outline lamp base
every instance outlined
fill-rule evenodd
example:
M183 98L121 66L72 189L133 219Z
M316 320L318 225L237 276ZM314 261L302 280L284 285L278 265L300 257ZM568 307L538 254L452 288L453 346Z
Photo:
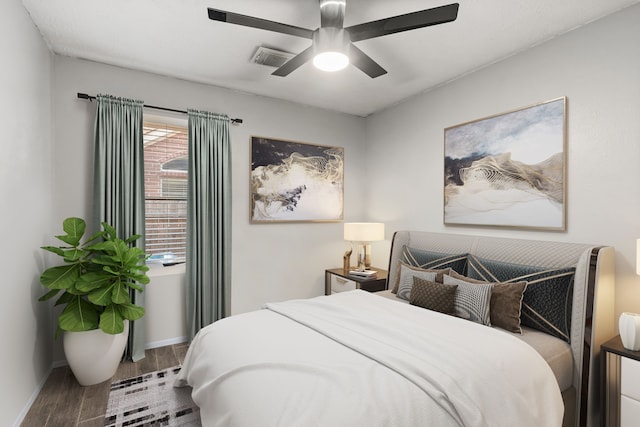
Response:
M640 314L624 312L621 315L619 319L619 329L622 342L625 349L633 351L640 351Z
M368 269L371 265L370 256L371 249L370 248L370 244L362 243L358 245L357 252L357 271L364 271Z

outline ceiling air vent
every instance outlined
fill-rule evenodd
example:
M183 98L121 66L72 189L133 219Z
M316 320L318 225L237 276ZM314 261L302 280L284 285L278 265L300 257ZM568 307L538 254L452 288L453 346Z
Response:
M251 62L258 64L277 68L281 66L285 63L295 55L291 53L268 48L260 46L262 47L258 47L251 60Z

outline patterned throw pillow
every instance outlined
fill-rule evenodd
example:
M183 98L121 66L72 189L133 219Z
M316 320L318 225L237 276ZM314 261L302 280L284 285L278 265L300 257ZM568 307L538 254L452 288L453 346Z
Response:
M527 285L523 297L521 319L521 324L534 328L569 342L570 338L572 301L573 297L573 286L575 271L574 267L557 269L536 267L495 261L469 255L467 276L472 278L485 281L511 283L526 281Z
M514 283L493 283L490 302L490 317L491 325L504 329L511 332L522 334L521 323L521 312L523 296L527 283L523 281ZM488 282L472 279L458 274L452 271L448 274L455 278L477 284L483 284Z
M426 270L451 268L461 274L465 273L466 260L467 258L466 254L449 254L426 251L414 248L404 245L402 249L402 253L400 261L406 264ZM392 289L393 294L398 292L398 282L397 280Z
M451 254L432 252L414 248L404 245L402 253L402 260L407 263L425 269L436 269L451 268L461 274L464 274L466 265L467 254Z
M454 306L454 315L478 323L489 326L491 325L490 318L490 301L492 289L492 284L484 283L474 284L446 275L444 277L444 284L449 285L458 285L455 295Z
M400 271L398 284L397 297L402 299L409 300L415 277L430 281L436 281L439 271L427 270L412 267L402 263L400 263Z
M413 305L447 314L453 314L454 308L454 302L457 285L447 285L414 277L413 279L414 285L411 291L409 302Z

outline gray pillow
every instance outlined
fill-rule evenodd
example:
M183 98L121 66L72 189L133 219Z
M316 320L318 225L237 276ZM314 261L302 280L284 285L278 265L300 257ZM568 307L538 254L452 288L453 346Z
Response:
M431 281L436 281L436 277L439 272L435 271L425 270L414 267L411 267L403 263L400 263L400 272L398 284L397 296L402 299L409 300L413 284L413 278L417 277L424 280Z
M454 315L478 323L489 326L491 325L490 318L490 303L492 288L492 284L487 283L485 284L480 283L474 284L445 275L443 279L444 284L451 285L458 285L456 292L454 303Z
M511 283L504 283L496 282L491 284L493 285L490 302L490 319L492 326L496 326L512 332L522 334L521 323L521 311L523 296L527 285L526 281ZM486 284L487 282L469 278L458 274L452 271L448 274L454 278L477 284Z

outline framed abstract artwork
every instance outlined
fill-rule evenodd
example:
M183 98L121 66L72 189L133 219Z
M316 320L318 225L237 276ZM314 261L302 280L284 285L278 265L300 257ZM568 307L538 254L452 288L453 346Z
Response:
M270 138L252 136L251 141L250 197L250 218L252 223L285 222L322 222L343 220L344 196L344 148L281 140Z
M469 225L552 230L566 230L566 96L520 109L476 120L444 129L444 223L448 225Z

